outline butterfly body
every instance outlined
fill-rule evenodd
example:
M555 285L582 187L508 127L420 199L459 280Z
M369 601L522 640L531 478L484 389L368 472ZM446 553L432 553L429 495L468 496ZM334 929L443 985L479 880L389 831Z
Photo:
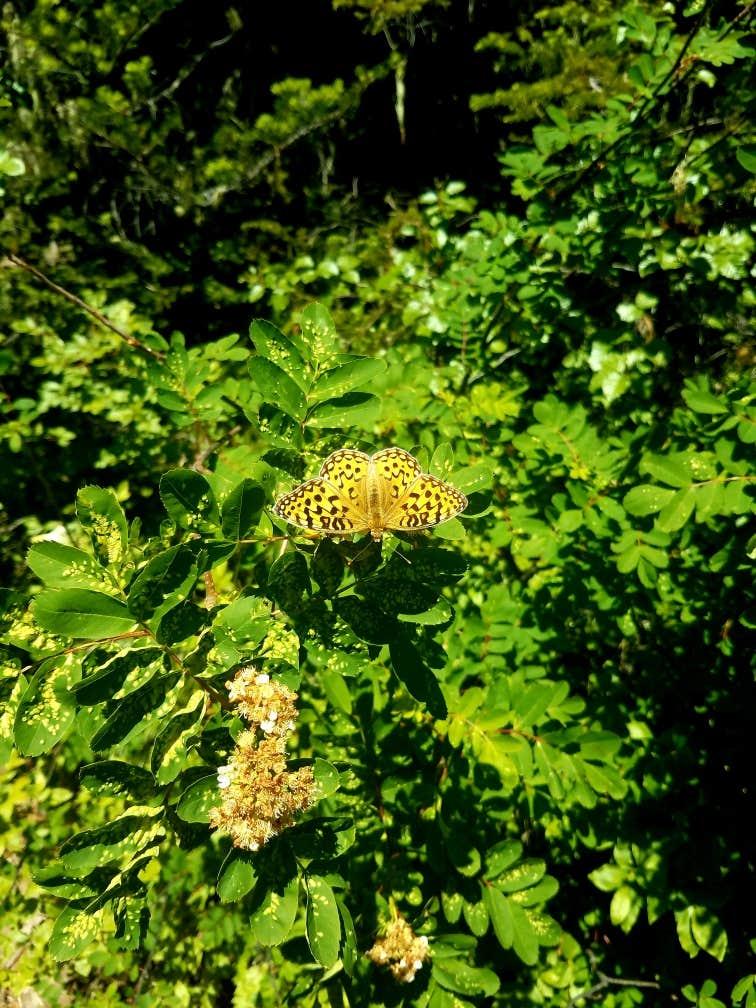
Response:
M340 449L332 453L324 462L317 477L305 482L277 500L272 510L292 525L333 536L369 533L378 542L385 531L416 531L432 527L460 513L467 505L467 499L460 491L434 476L424 473L418 461L403 449L391 447L370 455L351 449Z

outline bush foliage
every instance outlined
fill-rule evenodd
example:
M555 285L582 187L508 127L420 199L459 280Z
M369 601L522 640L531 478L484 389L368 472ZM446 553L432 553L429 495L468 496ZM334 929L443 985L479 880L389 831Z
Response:
M0 161L4 189L0 456L2 717L4 873L3 993L96 1005L581 1005L754 1005L751 845L754 537L753 128L748 9L567 6L469 21L460 4L333 3L333 35L360 45L334 78L331 45L311 78L262 68L255 80L239 70L252 28L235 8L208 12L203 34L181 26L183 50L162 51L184 5L84 4L76 19L58 3L4 8L6 147ZM425 534L330 538L287 527L271 505L342 446L370 452L397 444L469 498L465 513ZM371 156L362 115L382 99L392 110L374 129L408 145L436 54L454 47L475 59L476 79L444 82L475 114L489 169L444 162L429 180L418 157L405 190L370 173L364 196L347 184L348 168ZM226 813L244 780L257 839L236 847Z

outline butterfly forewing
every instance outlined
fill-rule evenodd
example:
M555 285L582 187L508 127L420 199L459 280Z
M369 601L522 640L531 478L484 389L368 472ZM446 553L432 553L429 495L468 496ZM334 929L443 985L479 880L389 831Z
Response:
M382 496L389 501L397 501L402 497L407 489L422 472L419 462L410 454L402 449L394 447L379 451L371 459L373 476L382 483Z
M365 495L365 484L371 461L370 457L364 453L349 449L341 449L332 453L322 464L319 475L336 487L351 501L363 503Z
M344 535L368 531L369 524L366 518L342 492L339 488L326 479L319 477L305 482L295 489L279 498L274 507L274 513L294 526L333 535Z

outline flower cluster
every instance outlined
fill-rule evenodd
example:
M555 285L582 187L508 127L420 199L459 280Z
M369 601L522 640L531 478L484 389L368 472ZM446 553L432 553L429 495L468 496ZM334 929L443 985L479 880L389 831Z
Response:
M378 940L365 955L376 964L388 965L395 978L402 982L409 983L414 979L417 972L430 957L428 939L424 936L417 936L403 917L397 916L386 927L384 936Z
M228 764L218 769L218 783L223 793L222 805L211 810L210 822L213 827L230 835L235 846L254 851L295 821L297 814L307 809L314 802L315 786L311 766L289 771L286 766L286 741L295 728L297 713L295 705L297 694L253 668L242 668L227 686L231 701L237 704L240 713L251 725L239 737Z

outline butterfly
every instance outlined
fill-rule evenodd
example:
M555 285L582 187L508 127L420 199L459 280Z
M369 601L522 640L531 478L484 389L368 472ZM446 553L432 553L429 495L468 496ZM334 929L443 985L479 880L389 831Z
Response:
M467 507L467 498L459 490L436 477L423 472L420 464L408 451L392 446L371 455L352 449L338 449L325 459L317 477L306 481L278 499L273 508L275 514L294 526L334 536L369 533L375 541L380 541L385 530L416 531L433 527L461 513Z

